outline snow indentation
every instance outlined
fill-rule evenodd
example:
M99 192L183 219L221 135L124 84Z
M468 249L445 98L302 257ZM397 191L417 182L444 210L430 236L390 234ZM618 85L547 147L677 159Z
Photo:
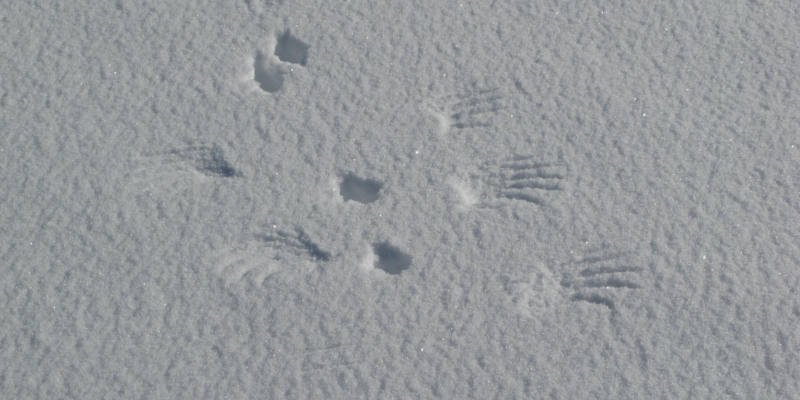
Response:
M373 251L375 255L374 267L381 270L390 275L398 275L409 268L412 262L412 257L394 246L386 242L373 244Z
M351 174L347 174L342 179L340 185L340 194L345 201L352 200L364 204L373 202L379 199L380 195L380 191L383 186L381 182L370 179L364 179Z
M277 43L274 53L280 61L306 66L308 55L309 45L295 37L287 30L280 35L277 39Z

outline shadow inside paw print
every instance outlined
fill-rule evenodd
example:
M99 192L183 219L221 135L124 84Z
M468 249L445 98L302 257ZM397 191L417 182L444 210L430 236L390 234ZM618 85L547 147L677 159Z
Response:
M352 174L347 174L342 179L340 185L340 194L345 201L352 200L363 204L375 202L380 196L380 191L383 186L381 182L374 180L360 178Z
M307 44L295 37L287 30L280 35L277 40L277 44L274 53L281 61L305 66L307 62L310 45Z
M258 52L254 60L254 79L255 81L263 91L270 93L278 92L282 88L284 81L284 76L286 72L282 66L272 63L269 56L261 52Z
M412 257L387 242L373 244L373 249L375 256L375 263L374 267L383 271L391 275L398 275L409 268L412 262Z

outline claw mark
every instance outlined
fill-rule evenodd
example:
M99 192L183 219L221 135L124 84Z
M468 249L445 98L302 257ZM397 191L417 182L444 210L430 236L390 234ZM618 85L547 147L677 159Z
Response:
M529 171L523 172L519 172L512 175L509 179L514 180L520 180L543 179L565 179L565 176L559 173L553 172L548 172L543 168L550 167L549 165L543 164L538 164L531 167L538 169L534 172Z
M254 235L254 240L249 241L243 245L222 251L215 256L213 271L222 278L226 284L233 284L248 280L257 285L262 284L275 274L291 270L293 266L307 267L310 261L313 264L329 261L331 257L330 253L322 249L300 228L296 226L294 234L278 230L275 235L261 234Z
M182 159L193 164L196 170L205 175L213 177L240 177L241 173L234 168L225 158L222 149L218 146L200 146L198 147L191 147L186 149L174 150L171 153L176 155Z
M437 101L427 101L422 105L439 121L440 133L447 133L451 128L458 129L483 128L491 126L493 116L503 109L501 102L503 98L499 88L482 89L473 87L472 90L457 94L445 96Z
M257 234L256 238L270 247L277 248L285 248L290 250L296 254L306 254L317 261L329 261L330 257L330 253L322 249L314 242L310 238L306 232L301 227L295 227L295 231L293 234L285 231L277 231L275 235Z
M490 126L490 122L491 114L495 114L502 109L499 102L502 98L497 87L493 89L479 90L469 93L463 94L458 96L459 100L451 104L449 109L450 113L451 126L457 129L484 127Z
M503 191L500 195L510 200L520 200L524 201L538 205L543 205L544 201L540 198L527 193L515 192Z
M603 254L590 254L580 259L569 262L563 265L586 265L583 269L579 271L575 277L566 276L561 282L561 286L573 290L570 300L586 302L605 306L612 311L616 311L615 302L613 298L619 291L629 289L635 290L643 287L632 278L642 272L642 268L637 266L620 265L616 262L628 252L615 252Z
M564 183L568 174L567 167L564 163L545 163L536 161L533 157L516 156L498 163L488 165L483 168L489 175L489 187L494 188L494 198L501 200L518 200L537 205L547 205L547 199L554 193L564 190Z
M614 260L630 253L626 252L615 252L615 253L596 255L592 255L586 256L580 259L573 261L574 264L592 264L604 261Z
M642 287L634 282L627 281L625 280L612 278L607 280L588 280L581 283L580 287L593 288L621 288L638 289ZM571 286L571 283L567 283L566 287L567 286Z
M221 178L242 177L241 172L234 168L224 155L222 148L217 145L210 146L193 146L147 155L156 160L150 167L158 173L169 172L169 170L177 171L184 170L187 166L199 173L208 177Z
M554 190L561 190L560 184L556 182L552 183L548 183L529 180L517 181L511 180L507 186L513 189L525 189L529 188L531 189Z
M617 267L602 267L591 269L593 268L588 268L581 271L579 275L586 277L598 275L603 274L609 274L629 272L641 272L643 268L631 266L619 266Z
M613 311L615 310L615 304L610 298L596 294L583 294L579 293L574 295L569 298L573 301L582 301L594 304L606 306L609 309Z
M241 246L225 250L217 253L213 258L214 263L213 268L214 273L221 277L226 285L236 284L245 281L250 281L257 285L261 285L273 275L285 271L284 266L279 257L269 249L263 247L256 242L248 242Z
M540 205L545 204L542 197L544 193L563 190L562 184L567 174L566 165L554 164L537 162L530 157L515 157L500 165L501 196L513 200L521 200Z

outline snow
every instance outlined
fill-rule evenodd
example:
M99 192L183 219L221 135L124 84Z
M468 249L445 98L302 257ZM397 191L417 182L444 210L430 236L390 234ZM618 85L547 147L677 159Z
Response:
M405 2L283 0L59 2L9 0L0 7L0 365L0 398L190 398L556 398L800 398L800 186L798 56L800 5L792 2L554 3L513 1Z

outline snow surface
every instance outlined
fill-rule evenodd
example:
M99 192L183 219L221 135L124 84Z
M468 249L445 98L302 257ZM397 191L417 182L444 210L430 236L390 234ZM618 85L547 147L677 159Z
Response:
M755 0L643 2L612 1L298 1L5 0L0 11L0 399L229 399L328 398L800 399L800 2Z

